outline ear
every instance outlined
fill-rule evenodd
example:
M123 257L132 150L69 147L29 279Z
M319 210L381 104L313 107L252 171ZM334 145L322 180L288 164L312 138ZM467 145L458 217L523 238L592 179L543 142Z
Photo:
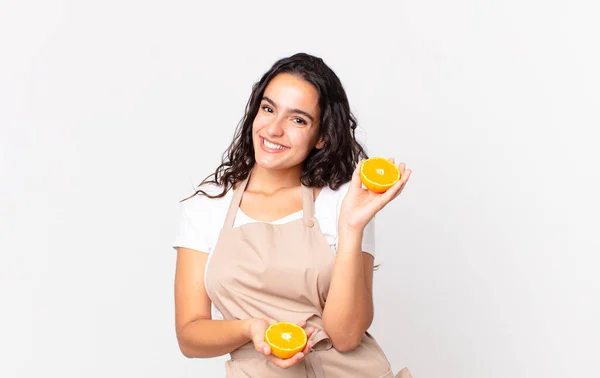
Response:
M321 149L323 148L325 144L325 140L323 138L319 138L319 139L316 144L315 147L317 149Z

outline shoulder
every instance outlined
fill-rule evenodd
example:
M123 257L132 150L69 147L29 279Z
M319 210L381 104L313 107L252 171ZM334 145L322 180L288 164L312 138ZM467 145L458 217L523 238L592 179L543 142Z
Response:
M322 197L322 199L326 199L328 203L335 203L340 205L346 195L348 191L350 186L350 182L346 182L336 189L332 189L327 186L322 188L318 198Z
M191 197L181 202L181 209L192 222L197 223L205 223L214 217L224 213L227 209L230 201L231 191L228 191L223 197L215 198L211 198L201 193L198 193ZM222 191L222 187L214 184L205 184L198 188L212 196L220 194Z
M335 190L327 186L322 188L315 202L315 211L319 216L329 218L335 219L336 221L340 211L342 203L350 187L350 182L343 184Z
M219 232L225 219L231 196L229 191L224 197L216 198L211 198L201 194L197 194L185 200L180 203L180 216L179 229L172 247L184 247L196 250L210 253L218 237ZM218 195L221 191L217 185L201 185L201 189L211 195Z

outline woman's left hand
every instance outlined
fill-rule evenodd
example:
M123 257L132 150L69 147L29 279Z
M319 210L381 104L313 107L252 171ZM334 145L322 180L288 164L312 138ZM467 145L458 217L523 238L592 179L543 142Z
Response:
M269 326L277 321L270 319L254 319L251 328L251 339L254 344L256 350L267 358L268 361L283 369L289 368L302 361L307 354L311 352L311 348L313 347L313 343L310 339L313 334L317 330L313 327L309 327L305 329L308 341L303 350L290 358L284 359L279 358L273 355L269 346L264 340L264 335ZM296 325L298 325L303 328L306 326L306 321L302 321Z
M360 176L361 162L357 166L353 174L349 190L342 203L339 223L341 227L362 232L366 226L376 214L380 210L401 193L409 178L412 171L406 167L406 163L400 163L398 166L401 176L400 180L384 193L376 193L363 188ZM390 161L394 163L393 157Z

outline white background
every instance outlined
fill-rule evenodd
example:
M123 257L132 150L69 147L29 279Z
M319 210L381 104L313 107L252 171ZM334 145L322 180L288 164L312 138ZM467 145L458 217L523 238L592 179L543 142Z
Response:
M360 6L344 2L291 2L103 1L0 1L0 377L221 377L224 359L188 360L179 353L174 332L173 284L175 253L170 246L177 228L178 201L191 193L195 185L216 167L244 110L252 86L275 60L302 50L323 58L343 80L371 156L394 156L415 170L404 193L380 214L377 223L378 256L383 264L375 279L376 319L372 329L396 370L408 365L415 378L599 377L600 296L598 222L598 136L600 100L598 6L574 1L486 0L370 2Z

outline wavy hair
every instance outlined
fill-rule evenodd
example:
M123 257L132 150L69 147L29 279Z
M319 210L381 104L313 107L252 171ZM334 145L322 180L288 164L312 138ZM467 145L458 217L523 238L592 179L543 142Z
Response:
M284 73L291 74L312 84L318 92L320 113L319 128L319 138L325 143L321 149L314 148L304 161L301 176L302 184L309 187L321 187L328 186L334 190L351 180L352 174L359 160L368 157L364 149L356 139L355 132L357 121L350 109L348 98L340 80L334 72L326 65L322 59L305 53L298 53L289 57L278 60L253 86L251 95L246 106L245 114L237 126L232 143L223 154L221 163L214 172L204 179L199 185L196 193L188 198L201 194L211 198L223 197L235 184L247 178L255 163L255 154L252 137L252 126L259 109L266 87L275 76ZM219 194L212 195L201 189L203 184L215 184L223 188Z

